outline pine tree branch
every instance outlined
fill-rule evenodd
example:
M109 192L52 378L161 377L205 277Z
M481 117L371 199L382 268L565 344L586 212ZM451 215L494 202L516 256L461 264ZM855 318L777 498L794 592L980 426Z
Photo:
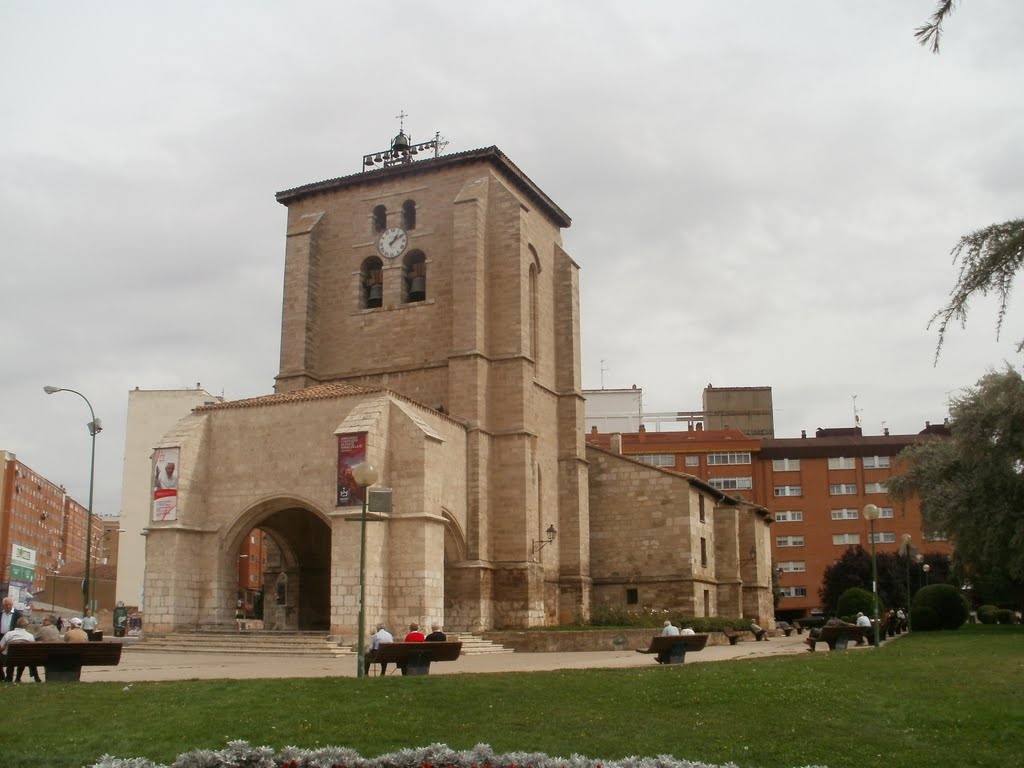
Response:
M940 41L943 21L955 10L956 0L940 0L937 7L928 22L915 30L914 36L922 46L931 46L931 53L938 54L940 49Z
M963 237L952 250L953 263L960 261L959 276L946 305L930 318L928 329L937 323L939 337L934 358L937 363L949 325L954 321L965 327L971 297L979 294L983 296L993 293L1000 298L995 338L1000 336L1015 276L1024 268L1024 218L991 225ZM1018 347L1018 351L1024 349L1024 340Z

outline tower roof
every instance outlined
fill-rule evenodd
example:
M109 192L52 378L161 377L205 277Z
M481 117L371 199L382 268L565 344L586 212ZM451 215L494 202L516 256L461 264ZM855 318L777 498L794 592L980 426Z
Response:
M350 175L308 184L278 192L275 197L278 202L286 206L294 202L319 194L377 182L388 179L432 172L440 169L481 162L488 162L556 222L562 229L571 226L571 218L506 156L496 146L492 146L394 166L374 169Z

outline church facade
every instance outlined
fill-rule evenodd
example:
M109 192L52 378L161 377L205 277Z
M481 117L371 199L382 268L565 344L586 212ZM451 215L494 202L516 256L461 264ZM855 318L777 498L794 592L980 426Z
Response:
M439 622L460 631L587 621L594 600L629 600L649 564L601 532L624 527L662 529L667 515L680 532L696 514L743 517L745 526L719 526L721 544L705 545L704 570L692 566L700 531L677 539L659 578L658 600L692 607L696 615L743 612L770 620L770 574L729 572L727 579L709 562L739 547L739 529L767 553L767 515L745 508L692 478L673 476L660 515L641 519L606 482L602 493L589 479L591 464L614 460L585 448L580 356L579 266L562 248L561 230L571 224L568 216L496 147L411 162L411 156L386 167L281 192L276 197L288 210L280 366L273 395L199 407L160 440L156 455L176 458L177 486L147 526L146 625L152 631L230 623L234 616L239 544L252 528L262 528L274 544L274 557L265 565L265 623L283 629L319 629L353 641L358 611L361 495L346 474L355 460L371 462L379 473L375 488L390 490L390 507L373 511L367 524L366 599L368 622Z

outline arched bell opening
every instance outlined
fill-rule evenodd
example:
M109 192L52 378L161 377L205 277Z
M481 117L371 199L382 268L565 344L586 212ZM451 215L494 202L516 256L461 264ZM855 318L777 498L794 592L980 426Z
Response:
M383 265L380 259L376 257L368 257L363 262L360 269L360 302L361 308L378 308L382 306L383 298Z
M423 252L418 250L408 253L404 260L402 272L403 276L403 298L406 303L421 302L426 300L427 294L427 280L426 259Z

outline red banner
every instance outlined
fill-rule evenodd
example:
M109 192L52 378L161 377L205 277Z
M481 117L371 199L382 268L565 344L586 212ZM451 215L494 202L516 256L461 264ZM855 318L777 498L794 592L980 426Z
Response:
M337 501L336 506L362 506L364 488L358 485L352 475L352 467L366 460L366 432L351 434L338 434L338 458Z

